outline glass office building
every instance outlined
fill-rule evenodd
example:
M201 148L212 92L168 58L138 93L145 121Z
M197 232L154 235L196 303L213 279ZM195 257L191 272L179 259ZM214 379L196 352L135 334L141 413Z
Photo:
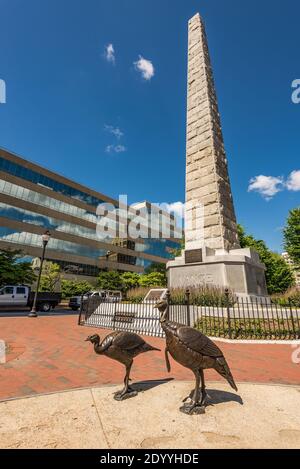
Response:
M98 205L104 203L110 204L118 209L118 201L88 188L0 148L0 249L21 249L25 257L31 259L41 256L41 235L46 229L52 233L46 252L46 258L50 261L58 263L66 275L96 277L100 270L107 269L142 273L145 267L153 263L165 263L173 257L172 250L177 248L179 244L176 236L181 232L177 230L174 216L164 213L163 217L169 217L171 237L167 239L127 239L109 238L103 239L97 235L96 229L99 218L96 212ZM109 225L114 225L117 221L112 219Z

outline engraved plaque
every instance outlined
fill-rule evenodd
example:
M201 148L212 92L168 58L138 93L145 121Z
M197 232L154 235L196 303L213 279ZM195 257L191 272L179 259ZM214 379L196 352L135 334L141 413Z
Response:
M113 318L112 319L113 322L126 323L133 323L133 322L135 318L135 314L134 312L130 312L116 311L116 312Z
M195 249L193 250L186 250L185 253L185 262L186 264L190 264L199 262L203 262L202 249Z

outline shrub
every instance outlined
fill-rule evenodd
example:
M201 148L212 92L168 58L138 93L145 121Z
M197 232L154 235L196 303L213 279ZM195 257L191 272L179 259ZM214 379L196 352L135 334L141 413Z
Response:
M216 287L203 286L201 287L195 287L190 289L190 304L198 306L218 306L223 307L235 305L236 299L233 293L229 292L228 298L225 293L225 289ZM127 292L127 300L133 303L141 303L148 292L150 288L142 287L132 289ZM170 299L172 304L185 304L186 298L186 289L181 288L170 289Z
M64 299L69 298L73 296L79 296L84 294L88 292L89 291L93 290L93 286L89 283L86 281L82 281L68 280L64 279L61 281L61 285L62 297Z
M129 290L127 293L127 298L128 302L133 303L142 303L143 300L146 295L149 291L149 288L143 287L139 287Z
M272 298L272 302L281 306L287 306L300 307L300 290L296 288L289 289L285 294L281 295L273 295Z
M97 286L99 289L108 290L123 290L124 285L123 284L122 278L120 273L116 271L102 271L104 272L100 272L97 281Z
M141 275L140 278L139 283L141 287L158 288L165 288L167 284L167 281L166 274L161 272L151 272L153 273L145 274Z
M229 291L229 295L227 296L224 288L218 287L213 287L205 285L206 286L202 286L190 288L190 304L198 306L219 306L221 307L232 306L235 304L236 300L235 296L233 292ZM171 297L171 302L174 304L184 304L186 296L186 290L183 288L170 289Z
M123 286L123 291L126 292L131 289L133 288L137 288L139 285L140 275L136 273L132 272L125 272L121 274L121 279Z

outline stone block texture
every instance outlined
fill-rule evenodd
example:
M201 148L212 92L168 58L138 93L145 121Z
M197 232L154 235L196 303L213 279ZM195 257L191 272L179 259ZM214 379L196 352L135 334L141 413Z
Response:
M195 207L204 204L204 232L199 234L199 223L195 223L191 226L186 226L186 249L192 248L195 239L201 239L206 246L215 249L232 249L239 248L236 220L231 190L218 106L204 23L198 13L189 22L188 67L187 131L186 166L186 203Z

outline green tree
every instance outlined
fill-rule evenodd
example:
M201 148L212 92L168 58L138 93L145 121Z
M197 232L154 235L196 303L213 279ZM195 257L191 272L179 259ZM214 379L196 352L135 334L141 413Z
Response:
M267 267L266 278L270 294L279 293L284 293L290 288L294 285L295 281L294 275L292 270L290 267L282 257L282 256L276 253L270 251L270 259L267 261L266 266Z
M300 269L300 208L295 208L289 212L289 215L287 219L286 225L284 229L284 246L292 261L294 262L296 269Z
M180 240L180 244L179 247L175 249L171 249L170 251L172 255L172 256L176 257L180 257L182 253L182 252L185 248L185 239L184 237Z
M79 296L84 294L92 290L93 290L93 286L88 282L86 281L82 281L72 280L62 279L61 282L61 288L62 296L65 300L65 298L69 298L73 296Z
M257 240L251 235L246 234L244 228L240 225L238 225L238 229L240 244L242 248L249 247L257 251L260 257L261 262L265 264L266 268L266 281L269 294L280 293L286 292L294 283L294 276L292 270L282 257L268 248L263 240Z
M22 257L25 255L19 250L0 250L0 286L7 284L15 285L18 284L27 284L31 285L36 277L32 269L30 262L22 262Z
M125 272L121 274L121 281L123 286L123 290L126 291L135 288L139 286L140 276L139 274L132 272Z
M61 272L60 267L58 264L52 262L46 261L44 261L42 272L40 284L39 291L44 292L54 292L60 289Z
M166 287L167 283L167 279L165 274L160 272L153 272L149 274L140 275L140 286L143 287L148 287L152 288L157 287Z
M116 271L104 271L99 274L97 281L97 285L100 289L107 290L123 290L124 285L123 284L122 278L120 273Z

